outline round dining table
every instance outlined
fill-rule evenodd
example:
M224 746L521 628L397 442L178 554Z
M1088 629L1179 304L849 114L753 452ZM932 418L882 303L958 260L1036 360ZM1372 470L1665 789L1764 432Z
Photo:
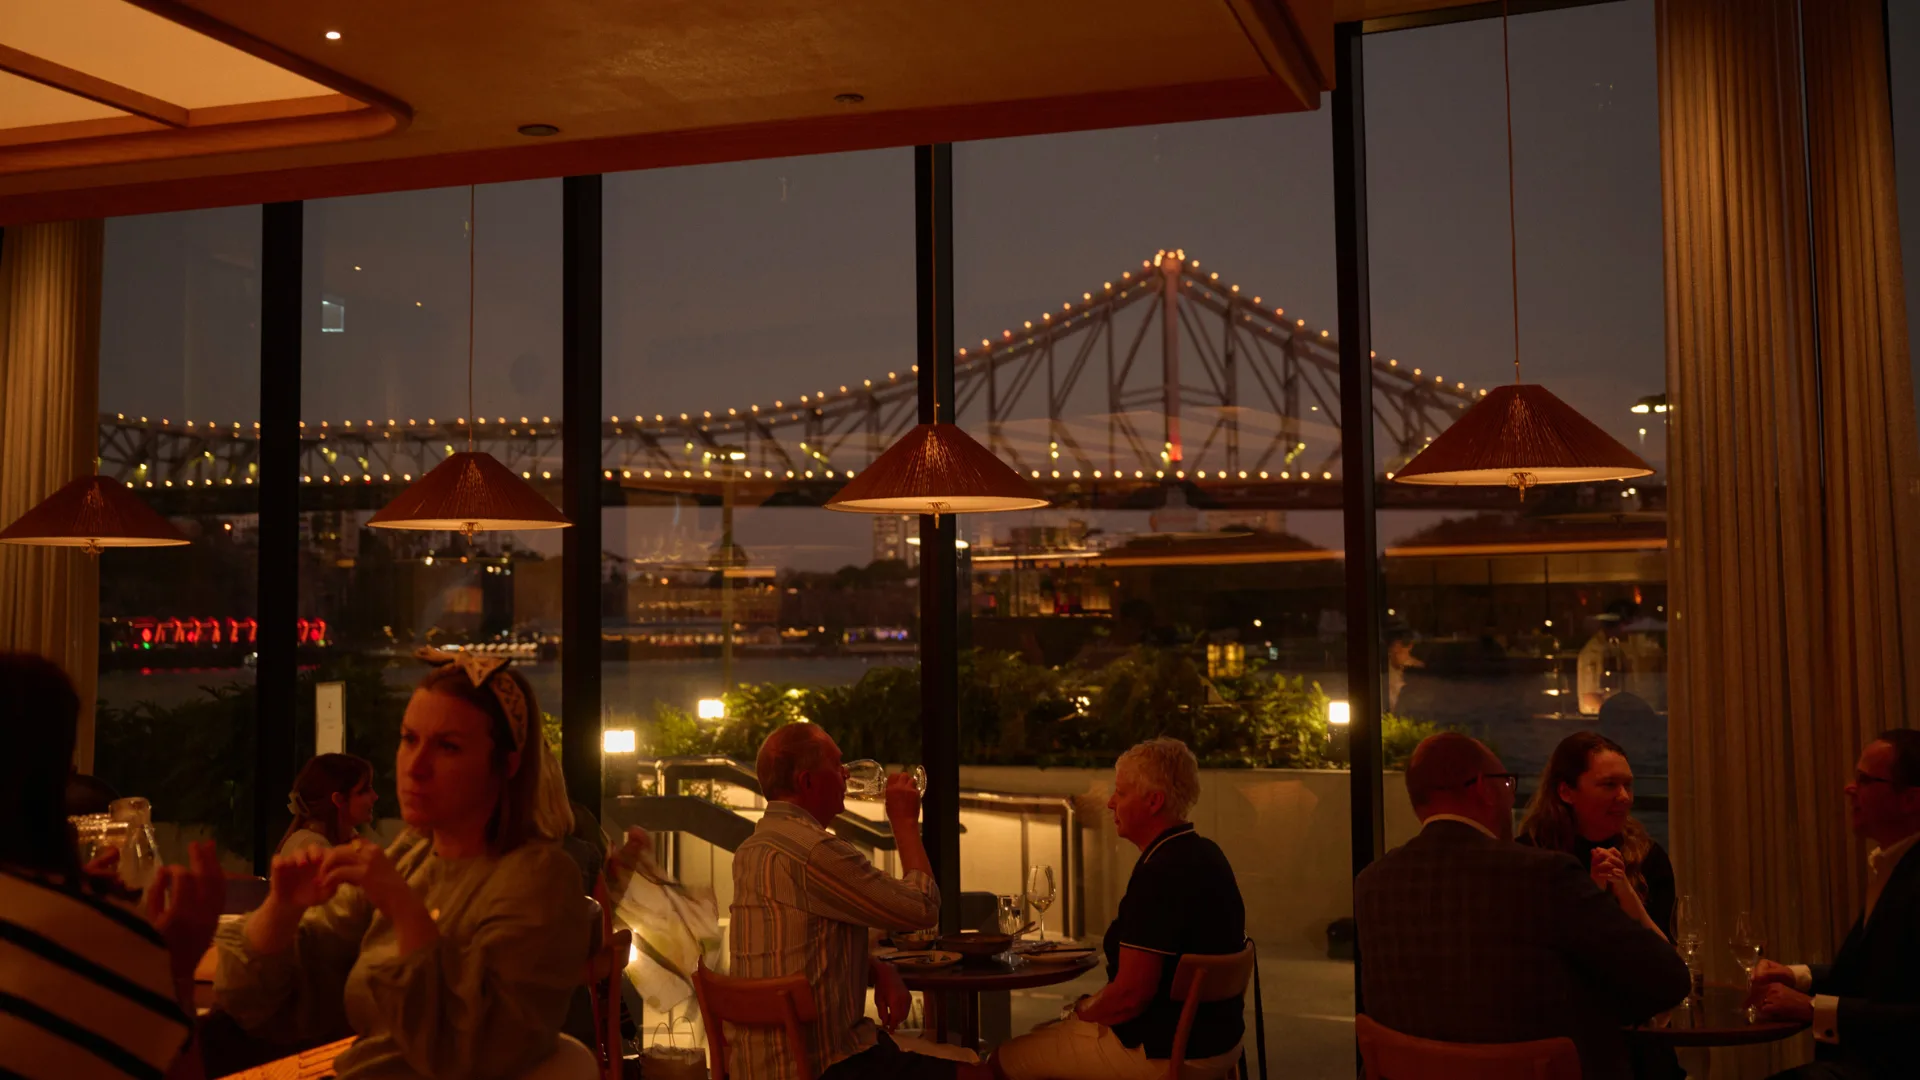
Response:
M1674 1048L1691 1047L1725 1047L1760 1044L1782 1040L1798 1034L1811 1026L1804 1022L1775 1020L1747 1020L1745 1010L1747 990L1730 986L1708 985L1701 993L1681 1006L1647 1022L1628 1029L1629 1037L1635 1040Z
M981 993L1035 988L1072 981L1102 963L1101 955L1096 952L1079 960L1065 963L1037 963L1029 961L1013 966L991 958L967 959L953 966L931 969L919 969L902 966L896 968L907 990L925 993L926 1025L929 1032L942 1030L939 999L957 995L960 1015L954 1018L964 1046L977 1052L980 1041L980 1009L978 997Z

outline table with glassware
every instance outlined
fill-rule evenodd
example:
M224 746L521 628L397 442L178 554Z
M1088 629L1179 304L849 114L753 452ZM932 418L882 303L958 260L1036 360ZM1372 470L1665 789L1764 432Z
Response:
M930 1033L945 1029L957 1031L965 1048L979 1050L981 1042L981 994L1035 988L1072 981L1099 965L1101 957L1097 949L1076 947L1050 950L1062 953L1057 962L1016 953L1012 961L999 957L969 958L942 967L919 969L897 965L906 989L925 993L926 1028ZM957 1015L943 1016L940 1003L944 999Z
M1688 999L1676 1008L1628 1030L1631 1039L1675 1048L1752 1045L1786 1039L1808 1028L1806 1022L1760 1019L1747 1002L1752 975L1765 951L1765 935L1757 916L1744 910L1737 914L1726 944L1745 978L1739 985L1705 984L1702 972L1706 920L1691 896L1680 896L1674 913L1675 945L1690 972L1693 987Z

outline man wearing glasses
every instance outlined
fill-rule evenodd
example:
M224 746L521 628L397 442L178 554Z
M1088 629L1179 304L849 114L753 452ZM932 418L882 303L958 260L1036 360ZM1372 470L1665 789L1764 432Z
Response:
M1816 1063L1779 1075L1804 1080L1862 1080L1920 1075L1920 855L1913 854L1920 836L1920 730L1896 729L1881 733L1862 753L1846 791L1852 832L1872 843L1865 907L1831 965L1785 965L1763 959L1753 973L1753 1000L1762 1017L1811 1023L1816 1039Z
M1628 1080L1633 1070L1621 1029L1680 1003L1689 991L1689 974L1676 952L1660 934L1632 918L1594 884L1586 867L1560 852L1526 847L1511 842L1516 779L1484 745L1464 735L1445 732L1422 741L1410 761L1405 780L1423 831L1361 872L1354 885L1363 995L1359 1009L1376 1022L1406 1035L1449 1042L1507 1043L1563 1036L1573 1039L1587 1080Z

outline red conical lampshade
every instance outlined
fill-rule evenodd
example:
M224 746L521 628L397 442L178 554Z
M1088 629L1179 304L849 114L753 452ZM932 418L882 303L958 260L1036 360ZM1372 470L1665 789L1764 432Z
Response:
M371 527L458 532L535 530L567 527L572 523L556 508L487 452L458 452L413 483L367 522Z
M1043 508L1049 502L1041 492L957 426L949 423L922 423L913 428L827 502L827 509L886 514L953 514Z
M1399 483L1440 485L1511 486L1524 490L1536 485L1625 479L1648 475L1654 472L1641 458L1540 385L1505 385L1492 389L1393 477Z
M190 541L120 482L99 475L74 480L29 510L0 533L0 542L28 545L80 547L94 554L107 547L152 547L185 545Z

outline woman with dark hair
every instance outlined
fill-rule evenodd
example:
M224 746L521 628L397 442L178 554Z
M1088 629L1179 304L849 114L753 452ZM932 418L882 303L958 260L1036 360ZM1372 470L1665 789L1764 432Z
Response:
M372 764L354 755L331 753L314 756L302 769L289 796L289 810L294 816L275 853L292 854L310 846L326 848L348 843L358 835L358 829L372 822L376 795L372 786Z
M409 830L385 850L363 839L333 848L310 848L273 858L268 898L245 922L220 931L216 995L220 1008L249 1030L302 1039L323 1038L349 1027L359 1038L333 1064L341 1080L430 1077L495 1078L561 1074L588 1051L558 1033L589 953L590 927L577 870L558 842L573 826L557 764L543 741L532 688L500 658L427 651L423 657L441 665L419 683L403 718L396 764L397 797Z
M1552 754L1515 839L1524 844L1564 852L1588 868L1596 884L1615 898L1625 912L1671 939L1676 898L1674 871L1666 853L1631 815L1633 800L1633 773L1621 746L1598 733L1582 731L1564 738Z
M0 967L0 1076L200 1077L199 1054L187 1044L194 1030L192 972L212 937L226 891L211 841L192 845L193 869L161 867L141 909L137 911L114 882L85 872L77 860L77 838L66 817L66 794L77 730L79 698L63 671L42 657L0 652L0 733L9 749L0 759L0 939L12 945Z

